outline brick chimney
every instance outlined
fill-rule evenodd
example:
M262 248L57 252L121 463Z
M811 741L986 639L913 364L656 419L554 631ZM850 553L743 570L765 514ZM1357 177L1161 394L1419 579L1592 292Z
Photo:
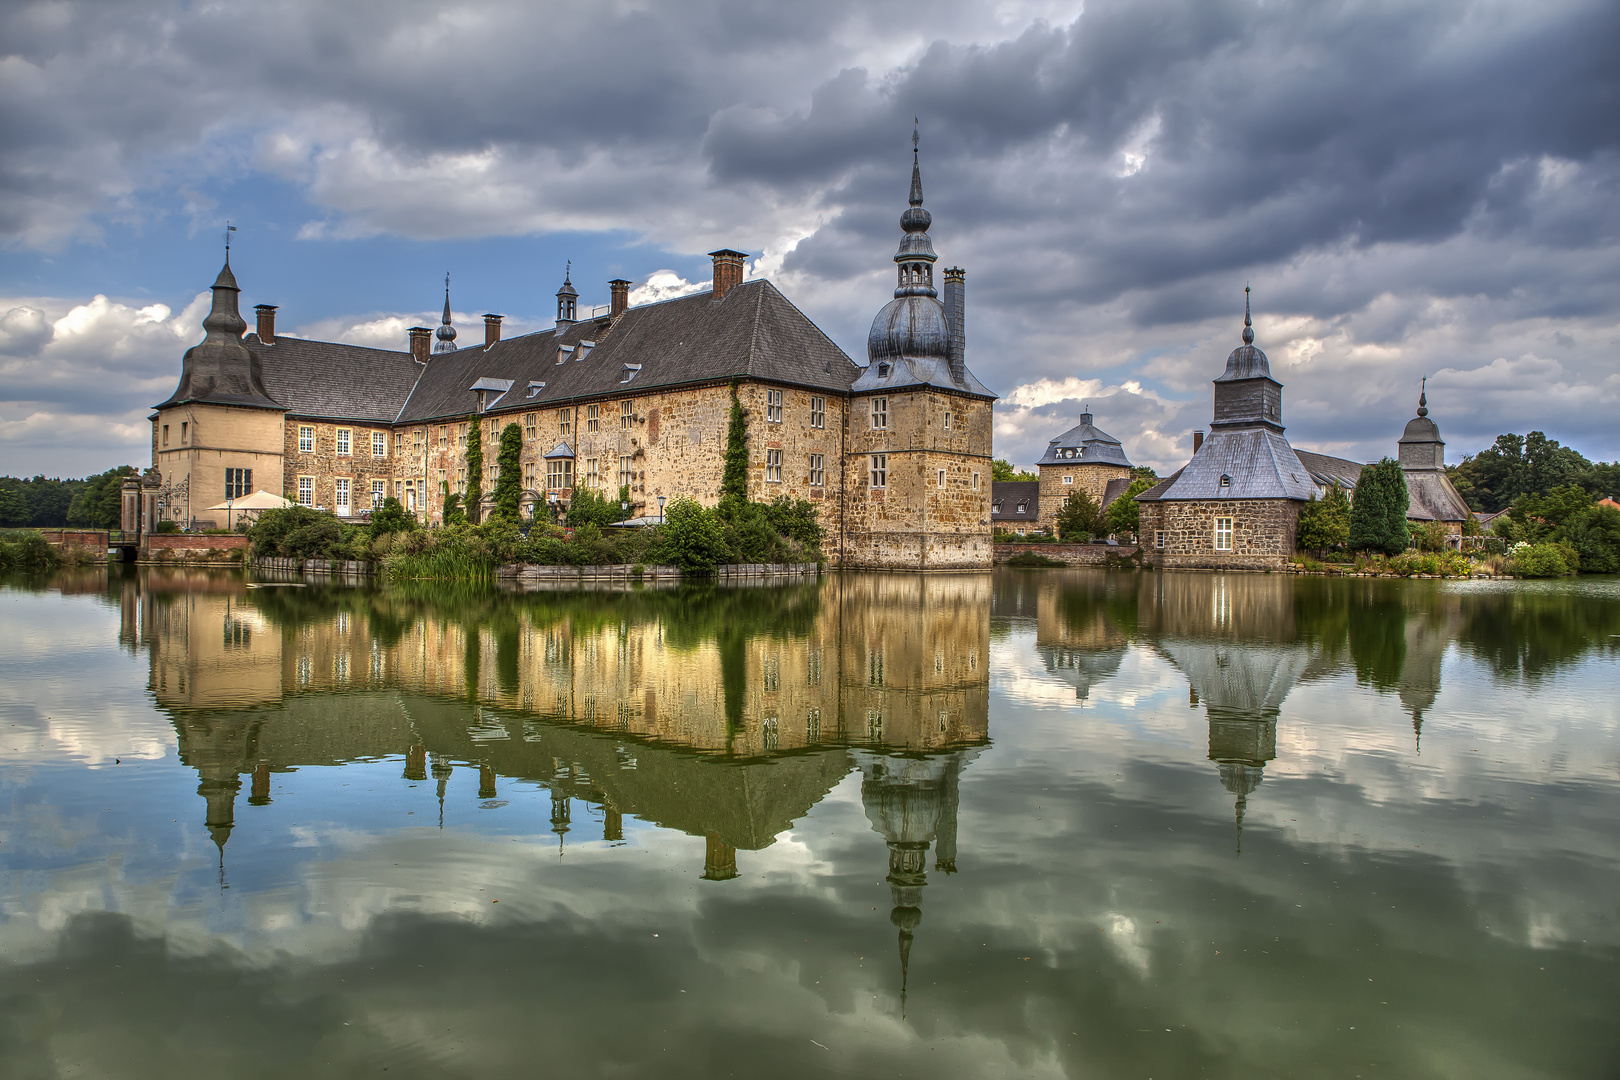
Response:
M413 358L419 363L426 364L430 360L433 328L425 327L413 327L408 330L410 337L410 351Z
M944 270L944 304L948 335L948 359L950 376L957 385L965 388L965 271L958 266Z
M629 305L628 298L632 283L624 279L615 279L609 282L610 288L610 319L616 319L626 311Z
M713 290L712 299L716 301L721 300L732 287L741 284L743 277L743 264L747 257L746 253L728 249L721 249L709 253L713 260Z
M1203 430L1195 430L1193 437L1193 451L1195 455L1202 446L1204 440L1205 434Z
M257 318L257 335L262 343L266 345L273 345L275 341L275 314L278 307L274 305L260 304L255 307Z
M501 329L503 316L498 314L484 314L485 336L485 348L488 349L501 340Z

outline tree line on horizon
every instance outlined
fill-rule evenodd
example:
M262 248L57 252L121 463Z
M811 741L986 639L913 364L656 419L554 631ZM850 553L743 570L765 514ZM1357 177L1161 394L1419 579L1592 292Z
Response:
M48 478L42 475L26 478L0 475L0 528L32 528L69 527L115 529L119 527L121 514L121 487L123 478L139 474L135 466L123 465L83 479Z

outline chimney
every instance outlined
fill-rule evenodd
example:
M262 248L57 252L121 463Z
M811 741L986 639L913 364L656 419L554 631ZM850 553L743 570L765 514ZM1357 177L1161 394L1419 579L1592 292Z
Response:
M501 328L503 316L498 314L484 314L485 336L485 348L488 349L501 340Z
M433 331L428 327L413 327L409 329L410 341L410 351L413 358L419 363L426 364L429 360L431 352L432 335Z
M257 334L261 342L266 345L273 345L275 341L275 314L278 306L262 304L255 307L255 311L257 315Z
M1193 437L1193 451L1195 455L1198 452L1204 441L1205 434L1203 430L1195 430Z
M616 319L628 309L628 298L631 282L624 279L615 279L609 282L610 288L610 319Z
M948 359L951 379L959 386L965 387L965 271L958 266L944 270L944 305L948 335Z
M741 284L743 277L743 262L747 257L746 253L728 249L722 249L708 253L713 259L713 287L712 300L721 300L732 287Z

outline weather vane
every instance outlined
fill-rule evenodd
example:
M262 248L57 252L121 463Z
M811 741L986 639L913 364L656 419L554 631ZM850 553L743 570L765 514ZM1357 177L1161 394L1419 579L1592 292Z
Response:
M914 129L912 141L914 150L914 155L918 152L919 138L918 130L920 123L920 119L914 115Z
M225 255L227 264L228 264L231 241L230 234L237 231L236 227L227 220L224 236Z

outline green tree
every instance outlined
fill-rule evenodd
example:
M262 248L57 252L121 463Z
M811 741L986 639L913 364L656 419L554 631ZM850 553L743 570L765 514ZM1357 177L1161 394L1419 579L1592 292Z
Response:
M448 481L443 481L441 485L442 503L442 524L446 526L466 522L465 514L461 505L461 493L450 492Z
M566 522L571 527L577 528L590 525L601 527L623 520L625 515L620 508L619 500L610 501L590 487L575 487L566 514Z
M1034 481L1039 479L1035 473L1019 469L1005 459L994 459L992 463L992 480L996 482L1025 481Z
M731 388L731 402L722 482L720 492L722 497L747 498L748 450L746 415L738 399L735 382Z
M1301 510L1296 537L1296 548L1308 551L1323 551L1341 548L1348 542L1350 533L1350 503L1344 491L1335 485L1330 485L1324 497L1318 500L1314 494L1311 499Z
M26 499L20 487L9 485L0 487L0 527L21 527L29 524L32 516Z
M1104 528L1109 534L1118 536L1128 534L1135 537L1140 528L1140 506L1135 497L1156 483L1153 479L1139 478L1134 480L1125 492L1110 502L1104 513Z
M1493 445L1476 455L1464 457L1462 463L1447 470L1454 485L1476 511L1499 511L1509 507L1520 495L1546 493L1554 488L1584 481L1600 485L1610 475L1604 467L1596 466L1581 454L1538 431L1533 431L1523 437L1511 433L1498 436Z
M1392 555L1405 550L1409 542L1406 520L1409 498L1403 471L1394 459L1386 457L1377 464L1364 469L1356 489L1350 517L1349 544L1354 551L1369 551Z
M81 527L114 529L120 527L122 506L121 493L123 478L139 474L134 466L124 465L87 479L84 487L73 499L67 514L67 524Z
M496 513L513 522L517 522L521 489L521 474L522 429L515 423L509 423L501 432L498 456L498 475L494 492Z
M1059 508L1055 519L1060 539L1066 541L1083 541L1100 533L1103 528L1102 516L1097 502L1082 488L1077 486Z
M469 479L465 499L465 515L470 522L477 523L482 508L482 483L484 463L482 444L481 424L475 414L469 414L467 421L469 427L466 459Z
M677 496L666 508L659 554L662 559L688 572L706 572L729 557L723 526L717 513L703 507L689 497Z
M411 532L420 528L416 517L405 510L397 498L391 496L384 499L383 503L372 512L369 523L369 531L371 538L399 532Z

